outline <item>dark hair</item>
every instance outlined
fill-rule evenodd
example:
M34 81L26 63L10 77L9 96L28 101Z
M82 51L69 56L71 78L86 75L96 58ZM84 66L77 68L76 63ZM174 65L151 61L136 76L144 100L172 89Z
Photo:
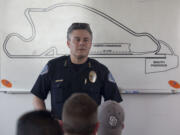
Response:
M61 135L63 134L60 125L57 120L56 120L52 117L50 112L48 111L42 110L40 111L33 111L26 113L19 118L17 122L17 130L16 135Z
M97 119L97 105L95 101L90 97L86 94L82 94L74 94L69 98L66 101L63 108L62 118L63 124L63 131L69 134L77 134L81 135L85 134L88 135L92 134L95 130L96 124L98 120Z
M71 40L70 39L69 35L71 34L73 30L87 30L90 34L92 38L92 32L90 27L88 23L74 23L68 28L67 35L67 40Z

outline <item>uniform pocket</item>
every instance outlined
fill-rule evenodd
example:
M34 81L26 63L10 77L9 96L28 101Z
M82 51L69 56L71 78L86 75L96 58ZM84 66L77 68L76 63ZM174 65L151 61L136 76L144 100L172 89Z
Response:
M92 97L94 98L94 99L99 97L100 95L100 85L97 83L93 83L89 82L84 88L87 93Z
M97 81L94 83L90 83L89 81L89 86L88 87L90 91L90 92L96 94L94 93L99 94L100 94L100 88L101 86L99 82Z
M64 93L63 95L65 89L65 85L64 82L57 82L59 83L55 83L53 86L53 92L54 96L53 94L54 100L54 102L59 103L59 102L63 102L63 97Z

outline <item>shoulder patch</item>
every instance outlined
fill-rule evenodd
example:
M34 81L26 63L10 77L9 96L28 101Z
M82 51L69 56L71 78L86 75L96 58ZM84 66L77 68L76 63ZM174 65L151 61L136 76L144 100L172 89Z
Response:
M108 76L108 80L113 83L115 83L115 80L111 73L109 72Z
M45 66L41 72L40 75L44 75L44 74L48 73L48 65L45 65Z

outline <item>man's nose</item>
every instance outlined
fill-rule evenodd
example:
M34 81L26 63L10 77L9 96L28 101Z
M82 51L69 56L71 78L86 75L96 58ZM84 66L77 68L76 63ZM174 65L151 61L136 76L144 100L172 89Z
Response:
M84 45L85 41L84 40L80 40L79 44L82 45Z

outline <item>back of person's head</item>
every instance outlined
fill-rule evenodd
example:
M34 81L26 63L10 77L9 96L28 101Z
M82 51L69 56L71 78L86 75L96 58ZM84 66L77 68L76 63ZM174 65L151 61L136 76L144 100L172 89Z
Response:
M69 98L66 101L63 108L62 119L64 133L68 134L69 135L92 135L97 129L97 107L98 107L95 101L90 97L86 94L84 94L80 93L82 94L74 94Z
M70 35L73 31L74 30L84 30L88 31L91 36L92 39L92 32L90 27L88 23L74 23L68 28L67 33L67 40L70 40Z
M98 111L98 118L99 124L98 135L121 135L122 131L122 130L124 127L124 111L120 104L115 101L113 101L109 100L105 102L99 106Z
M60 126L60 125L57 120L56 120L52 117L50 112L48 111L43 110L39 111L33 111L26 113L19 118L17 122L17 130L16 135L62 135L62 130Z

